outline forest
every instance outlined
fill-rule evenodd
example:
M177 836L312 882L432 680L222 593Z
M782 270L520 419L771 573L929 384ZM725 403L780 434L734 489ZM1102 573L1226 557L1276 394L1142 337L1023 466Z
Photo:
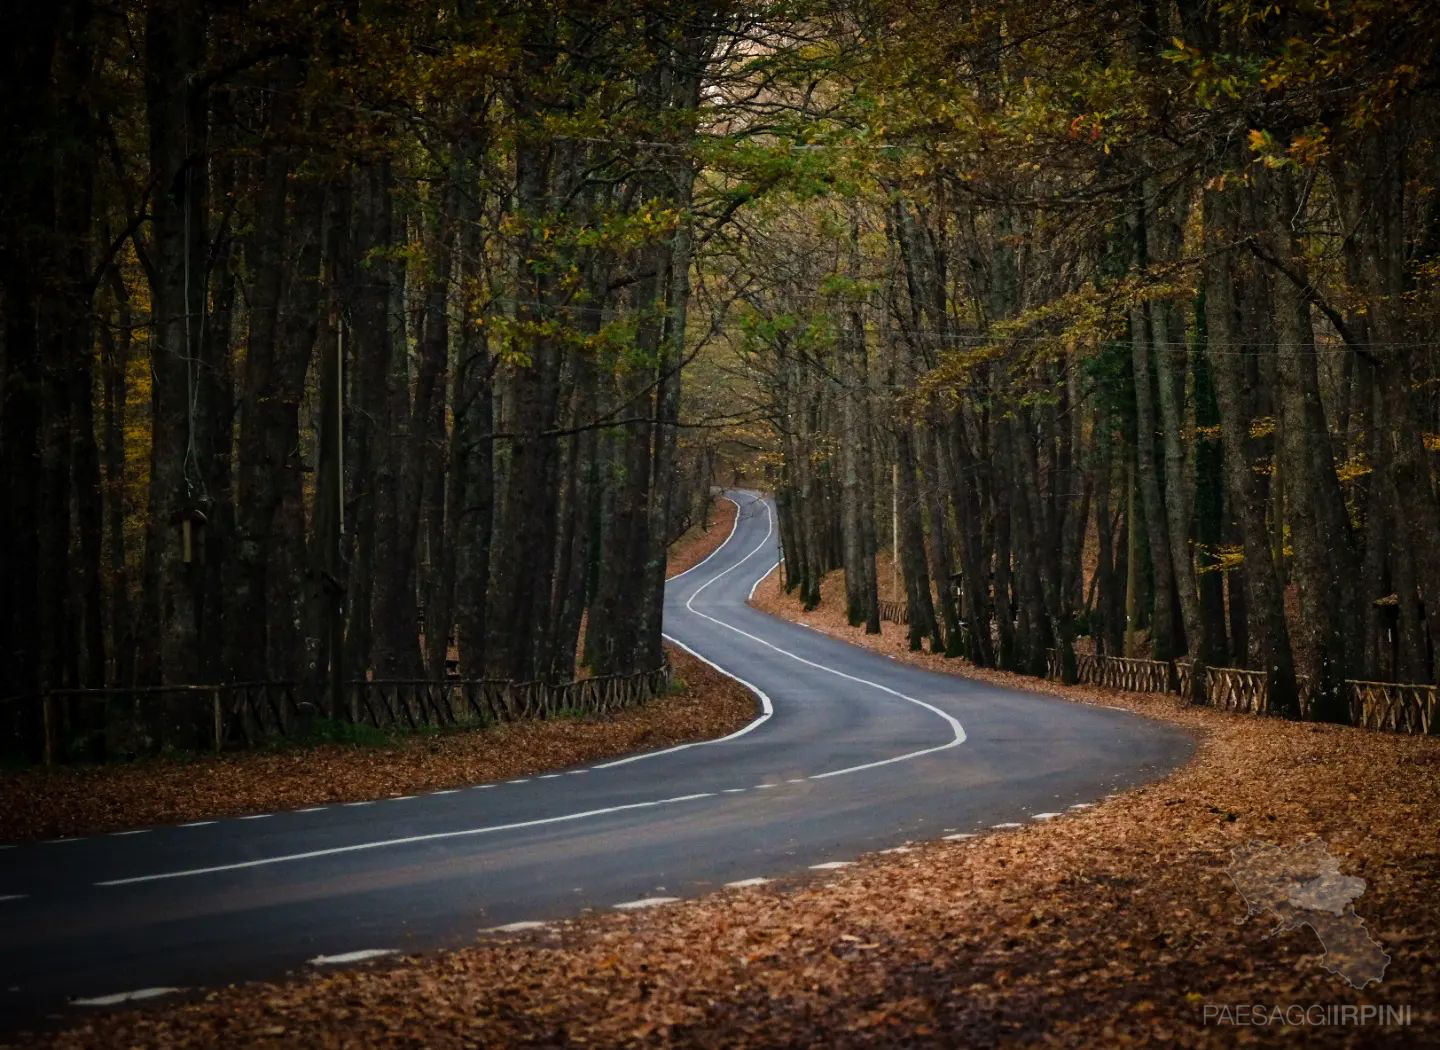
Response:
M443 678L453 637L457 674L524 682L652 671L664 661L660 627L667 543L708 514L711 488L740 476L777 497L786 584L814 604L826 573L842 570L847 617L878 631L883 598L903 605L912 644L987 667L1073 677L1077 652L1265 670L1272 709L1295 713L1304 682L1316 717L1343 721L1345 680L1434 683L1440 673L1440 357L1433 342L1440 291L1440 9L1424 0L1062 0L786 0L782 2L296 0L56 0L15 15L7 35L0 214L2 694L185 683ZM3 710L6 748L35 752L41 730L31 704Z

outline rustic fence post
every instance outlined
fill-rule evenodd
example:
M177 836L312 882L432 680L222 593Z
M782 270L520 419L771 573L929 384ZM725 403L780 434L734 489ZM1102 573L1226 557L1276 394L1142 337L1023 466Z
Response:
M43 762L48 766L54 763L54 722L53 699L49 694L45 694L42 699Z
M220 688L212 689L214 750L217 754L221 752L223 745L223 715Z

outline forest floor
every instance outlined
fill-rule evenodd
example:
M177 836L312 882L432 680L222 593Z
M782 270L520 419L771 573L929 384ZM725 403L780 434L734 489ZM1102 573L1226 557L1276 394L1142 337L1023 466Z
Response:
M69 836L401 794L411 794L528 775L630 753L726 735L755 717L756 703L750 692L678 648L667 646L676 674L676 690L669 696L604 717L509 723L485 729L398 735L363 734L357 742L307 744L223 755L196 753L103 766L25 767L0 771L0 842ZM671 548L670 576L697 563L724 542L734 522L735 504L718 500L708 530L691 529Z
M1175 698L1060 686L1008 674L975 677L1083 702L1119 706L1185 726L1201 739L1194 760L1164 780L1048 821L866 858L841 872L788 879L641 912L594 917L470 948L290 982L222 989L199 1001L99 1018L45 1038L63 1046L322 1045L326 1046L677 1045L711 1046L1040 1045L1064 1046L1294 1044L1365 1047L1440 1044L1440 963L1435 950L1440 926L1440 741L1249 717L1182 706ZM1287 847L1319 837L1345 873L1367 882L1356 904L1366 929L1391 957L1383 982L1358 991L1320 966L1322 948L1310 929L1271 934L1273 918L1245 920L1246 906L1226 872L1234 849L1257 839ZM1410 1027L1218 1025L1216 1008L1312 1006L1409 1006ZM901 658L952 672L955 662L907 651L899 628L867 639L835 617L835 595L810 614L778 592L772 578L756 596L761 607Z

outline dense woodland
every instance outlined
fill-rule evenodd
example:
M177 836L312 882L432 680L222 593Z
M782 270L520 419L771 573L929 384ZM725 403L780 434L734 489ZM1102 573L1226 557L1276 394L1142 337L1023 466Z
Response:
M823 574L843 568L849 617L878 627L877 556L896 551L913 642L985 665L1040 672L1051 649L1070 666L1076 647L1266 669L1282 709L1307 674L1322 709L1345 677L1434 682L1440 630L1440 356L1433 345L1440 269L1439 10L1423 0L1174 3L1152 0L618 2L56 0L16 15L7 32L0 204L2 693L88 686L443 675L451 635L463 675L529 680L649 670L659 661L665 545L704 513L710 486L743 465L774 484L790 585L815 602ZM15 739L34 740L32 707L12 705Z

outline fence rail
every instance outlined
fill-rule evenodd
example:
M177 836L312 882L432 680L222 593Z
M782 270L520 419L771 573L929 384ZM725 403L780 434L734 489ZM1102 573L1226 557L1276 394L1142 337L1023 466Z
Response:
M1436 685L1346 680L1345 685L1350 724L1362 727L1421 735L1440 733ZM1188 692L1192 666L1188 663L1076 654L1077 680L1082 683L1140 692ZM1272 714L1266 672L1242 668L1210 667L1206 669L1206 702L1216 708L1254 714ZM1306 720L1313 716L1313 690L1306 676L1297 676L1299 715ZM1047 674L1057 679L1062 675L1057 651L1048 652Z
M668 694L674 674L668 661L661 668L636 674L595 677L560 683L461 678L356 680L345 683L339 701L333 703L328 686L290 681L57 690L9 699L0 706L18 714L12 725L32 716L38 725L46 764L71 754L120 755L151 753L171 748L220 750L249 747L306 732L320 718L400 732L461 727L477 728L505 722L548 719L568 715L605 715Z
M877 612L880 620L908 626L909 620L908 604L903 600L887 599L877 599Z

